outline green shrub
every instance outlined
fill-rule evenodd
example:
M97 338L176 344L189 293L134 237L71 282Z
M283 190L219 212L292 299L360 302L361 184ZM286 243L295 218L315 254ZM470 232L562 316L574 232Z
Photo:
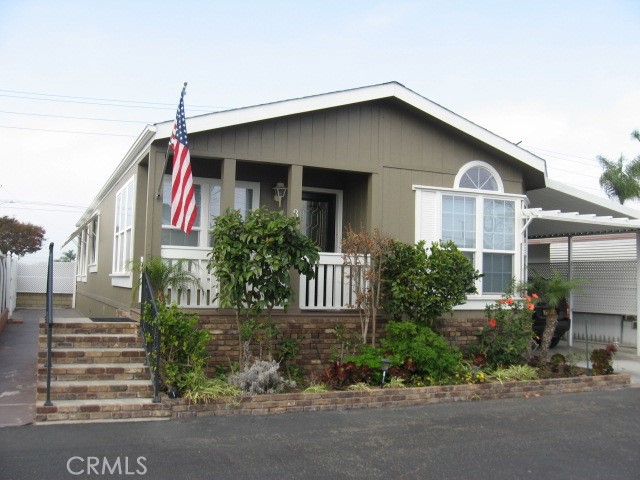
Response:
M538 379L539 375L537 369L528 365L512 365L506 368L497 368L488 375L489 380L496 380L501 383L515 381L529 381Z
M609 344L603 349L595 349L591 352L590 357L593 372L597 375L607 375L612 374L614 370L612 365L613 355L617 350L617 344Z
M187 372L183 377L182 381L179 386L183 397L195 402L203 402L205 403L220 397L232 397L240 395L243 392L236 386L231 384L224 379L218 378L212 380L207 378L203 370L198 369L194 369Z
M489 367L507 366L525 363L530 355L534 333L532 329L532 316L533 304L530 297L516 298L511 294L506 294L493 305L487 305L485 312L488 319L488 324L478 335L477 344L469 349L470 353L479 357L483 357Z
M459 368L462 357L458 348L450 346L443 337L424 325L412 322L389 322L386 327L387 337L381 341L385 350L391 352L390 358L395 366L405 366L408 370L412 370L423 376L430 377L436 381L452 376Z
M453 242L434 243L427 249L424 241L411 245L396 241L392 245L389 253L385 256L383 264L383 310L396 321L410 320L424 323L431 327L437 318L457 305L465 302L467 294L476 292L475 282L480 276L471 263L457 248Z
M145 323L158 326L161 337L160 353L161 361L161 378L166 387L179 386L185 381L185 377L191 370L203 370L209 355L206 349L209 339L209 331L197 329L198 319L198 314L189 314L182 311L174 304L168 306L159 302L158 307L158 316L153 318L150 304L146 305L143 316Z

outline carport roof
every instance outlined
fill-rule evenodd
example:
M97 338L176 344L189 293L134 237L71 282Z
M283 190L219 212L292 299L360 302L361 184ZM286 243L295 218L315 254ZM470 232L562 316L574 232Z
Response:
M640 231L640 211L619 205L606 199L589 194L551 179L547 178L545 188L528 191L529 209L525 210L525 216L530 220L528 231L528 238L545 238L635 232Z

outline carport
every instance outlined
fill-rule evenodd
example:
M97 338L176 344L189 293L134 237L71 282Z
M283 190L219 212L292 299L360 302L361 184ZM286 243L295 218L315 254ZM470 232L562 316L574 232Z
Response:
M634 233L636 238L636 260L640 255L640 211L619 205L608 200L584 192L547 178L545 188L528 191L529 207L523 213L526 220L524 227L527 231L527 239L546 239L562 237L567 238L568 277L573 278L572 239L579 236L588 236L610 234ZM635 303L634 311L637 318L637 307L640 303L640 262L636 261ZM637 353L640 357L640 329L637 329ZM569 338L570 346L573 342L573 330L574 326L572 322ZM573 298L569 301L571 308L571 318L573 318Z

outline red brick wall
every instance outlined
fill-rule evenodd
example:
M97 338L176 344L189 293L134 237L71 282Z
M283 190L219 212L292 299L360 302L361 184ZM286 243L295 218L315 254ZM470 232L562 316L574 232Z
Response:
M343 324L349 333L360 333L360 318L355 312L307 312L291 313L277 312L272 317L283 333L275 340L276 348L274 356L278 360L277 342L282 338L292 338L297 340L302 348L293 362L307 371L320 371L331 362L333 352L341 347L333 330L337 324ZM209 371L213 373L216 365L228 366L238 361L239 348L235 316L231 310L221 313L208 313L200 315L200 326L211 333ZM487 323L486 318L450 318L439 320L435 329L454 345L463 347L475 341L475 336ZM384 335L384 326L388 320L383 317L378 319L378 340ZM254 357L258 355L258 346L254 345L252 351ZM266 359L266 344L262 354Z

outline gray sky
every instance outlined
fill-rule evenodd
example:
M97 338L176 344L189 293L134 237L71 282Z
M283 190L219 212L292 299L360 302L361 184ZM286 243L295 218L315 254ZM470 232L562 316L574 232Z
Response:
M0 141L4 149L0 159L0 213L43 226L56 246L56 257L83 211L88 206L145 125L174 118L182 82L187 81L186 116L380 83L395 80L426 97L546 159L550 176L590 193L599 195L597 155L632 158L640 153L640 145L629 138L632 130L640 128L640 66L635 55L640 39L640 2L634 1L410 1L162 1L58 1L0 0ZM45 249L30 258L46 257Z

